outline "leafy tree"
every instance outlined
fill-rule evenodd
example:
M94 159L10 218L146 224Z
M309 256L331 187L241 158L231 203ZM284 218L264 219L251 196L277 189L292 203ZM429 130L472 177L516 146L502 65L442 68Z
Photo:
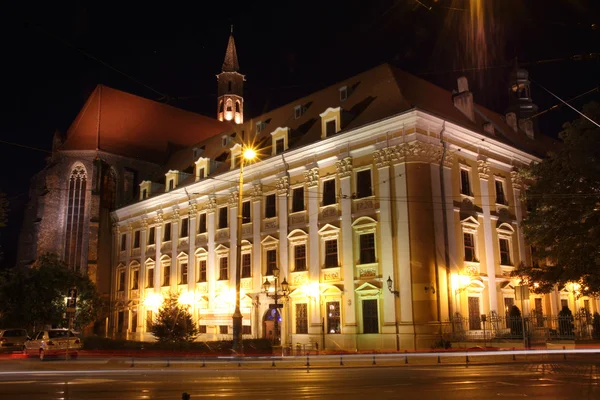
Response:
M524 198L530 209L523 222L524 237L535 248L533 265L520 265L512 275L519 276L527 282L538 284L537 292L549 292L557 285L562 288L567 282L576 282L580 284L582 295L600 295L600 220L600 128L583 117L565 125L560 137L564 142L559 149L541 162L530 166L523 175L531 184L524 194ZM595 121L600 121L600 103L591 103L584 107L584 113Z
M155 320L151 324L150 330L153 336L157 338L158 342L169 343L176 343L193 342L199 332L193 321L192 317L188 310L187 306L181 305L178 301L178 293L170 292L168 297L164 301Z
M82 329L96 319L99 311L102 306L102 302L94 284L87 275L83 275L71 269L54 254L47 253L39 257L32 269L14 269L4 274L0 280L0 321L2 325L9 326L23 327L33 330L39 329L45 325L58 326L65 326L63 315L66 311L65 298L69 289L75 286L78 290L77 308L74 323L74 329Z

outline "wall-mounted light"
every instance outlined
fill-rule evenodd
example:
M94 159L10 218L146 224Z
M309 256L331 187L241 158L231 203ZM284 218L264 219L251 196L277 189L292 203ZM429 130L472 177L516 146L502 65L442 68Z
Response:
M426 286L424 287L425 293L428 293L428 291L431 291L432 294L435 294L436 292L435 288L433 284L428 285L430 286Z
M391 276L388 276L387 284L388 288L389 291L397 297L399 297L399 291L395 290L392 289L393 285L393 280L392 282Z

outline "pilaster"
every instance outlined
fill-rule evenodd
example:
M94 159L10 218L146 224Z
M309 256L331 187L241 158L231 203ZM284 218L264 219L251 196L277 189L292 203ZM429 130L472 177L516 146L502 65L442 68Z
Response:
M256 292L260 292L262 285L262 269L261 258L262 254L261 247L261 225L262 191L262 184L254 182L252 192L252 235L253 239L252 254L252 276L253 278L252 282ZM261 318L260 314L257 318ZM257 325L262 327L262 324Z
M208 249L207 266L207 280L208 290L209 308L214 308L215 284L218 276L215 267L216 260L215 251L215 244L216 224L215 226L216 199L214 196L210 196L206 206L207 218L207 245Z
M343 332L346 334L352 334L357 332L356 316L355 307L356 298L354 290L354 273L355 269L353 251L352 205L352 157L346 157L336 163L340 183L341 197L341 227L342 273L344 285L344 296L341 303L343 314L342 318L343 324ZM349 300L352 302L350 306L347 305Z
M286 279L289 281L289 276L288 241L287 237L288 231L288 214L289 179L288 176L283 176L276 181L276 190L278 201L279 233L279 264L281 280Z
M486 266L487 270L489 302L489 312L498 310L496 278L496 265L494 247L494 238L491 221L491 207L490 202L492 198L489 188L489 164L486 159L480 158L478 161L478 170L480 182L481 198L483 217L483 223L485 247Z
M170 282L171 289L174 293L178 291L179 277L179 265L177 257L178 253L179 229L180 215L178 209L175 209L171 218L171 259Z
M319 239L318 229L319 205L319 169L315 167L304 172L305 182L308 190L307 199L308 197L307 208L309 219L309 282L320 282ZM310 316L309 333L318 333L314 327L320 327L322 323L320 315L320 292L315 296L315 301L311 302L309 312Z
M196 274L195 244L195 242L197 229L196 225L197 219L197 205L195 200L189 201L188 216L188 239L189 243L188 258L188 290L192 292L194 291L197 279ZM196 306L194 303L194 311Z

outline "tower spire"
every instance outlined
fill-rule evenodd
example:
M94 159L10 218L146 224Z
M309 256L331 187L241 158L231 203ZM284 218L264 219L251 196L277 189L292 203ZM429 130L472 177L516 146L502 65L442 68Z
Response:
M227 47L224 61L222 67L222 72L239 72L239 67L236 49L235 43L233 35L233 25L231 25L231 31Z

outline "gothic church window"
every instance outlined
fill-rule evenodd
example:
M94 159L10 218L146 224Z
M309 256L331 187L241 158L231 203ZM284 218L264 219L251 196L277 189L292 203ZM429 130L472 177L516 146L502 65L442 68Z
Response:
M72 170L69 181L67 203L65 249L65 262L72 268L76 270L80 269L82 255L84 231L84 221L87 179L86 171L82 165L78 165Z

